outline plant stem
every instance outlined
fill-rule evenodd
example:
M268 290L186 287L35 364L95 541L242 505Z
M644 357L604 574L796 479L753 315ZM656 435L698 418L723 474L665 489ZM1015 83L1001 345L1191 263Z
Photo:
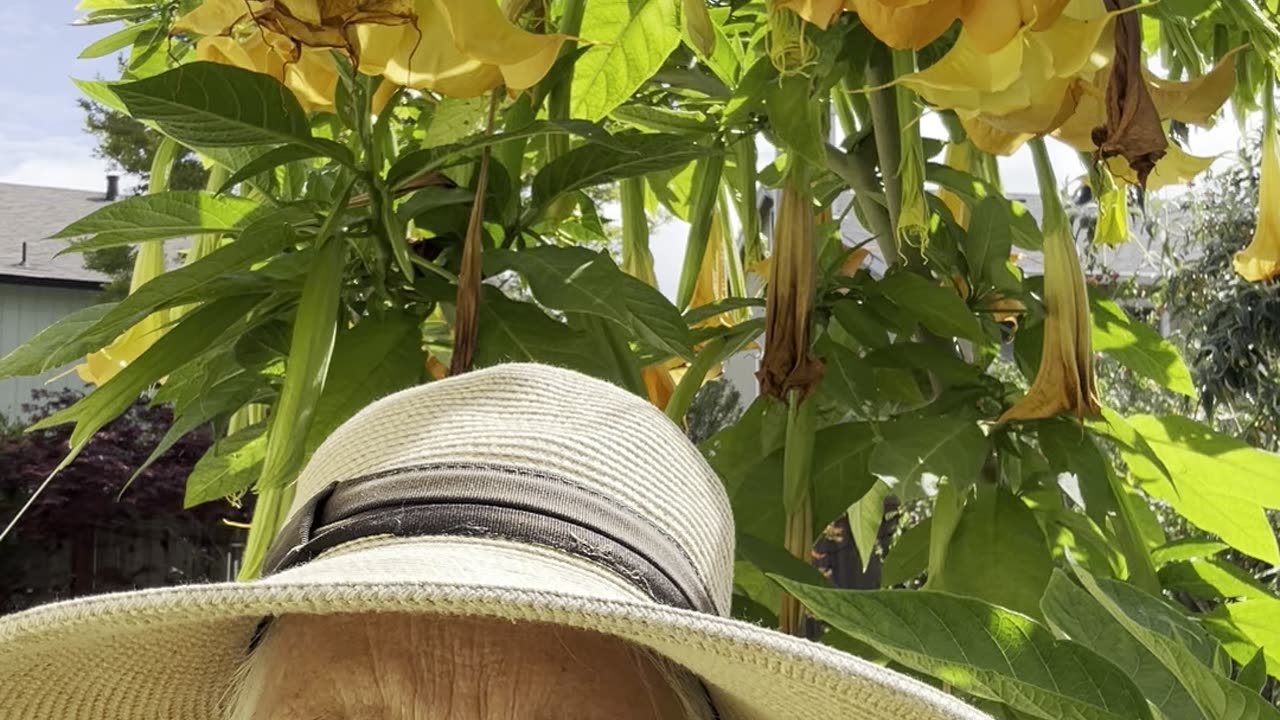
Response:
M784 452L783 498L785 513L784 546L795 558L810 563L814 538L811 471L816 420L816 403L812 398L804 399L798 390L791 390L787 397L788 410ZM783 632L799 636L803 630L802 606L792 596L783 594L779 617L779 629Z
M871 91L869 101L875 140L885 195L885 202L891 227L897 229L901 208L901 182L898 173L901 157L896 89L892 87ZM884 86L894 79L891 49L878 42L870 55L866 69L866 81L873 86ZM903 262L902 254L898 252L896 239L891 239L894 245L894 253L886 255L886 261L891 265Z

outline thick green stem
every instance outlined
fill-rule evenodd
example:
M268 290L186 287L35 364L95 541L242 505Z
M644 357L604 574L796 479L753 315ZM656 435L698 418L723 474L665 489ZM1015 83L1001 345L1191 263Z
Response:
M757 204L757 160L756 135L751 134L740 137L732 146L737 172L736 177L739 193L738 212L742 228L743 250L746 265L750 266L764 258L765 254L760 231Z
M816 402L813 398L803 399L799 391L793 389L787 396L788 412L785 436L783 480L783 499L785 515L784 544L787 551L803 562L810 563L814 537L811 470L816 426ZM794 598L784 594L779 616L780 631L800 636L803 631L802 608Z
M745 297L747 293L744 267L742 260L742 254L737 246L734 235L730 231L731 225L730 218L731 194L727 187L722 187L718 210L721 230L720 234L727 263L729 294L734 297ZM740 316L735 321L745 320L746 316Z
M901 196L901 183L897 172L900 164L901 154L896 88L890 87L870 92L869 101L875 140L881 173L885 199L891 227L898 228ZM891 49L878 43L871 53L866 70L866 82L877 87L886 85L894 79ZM901 253L897 252L895 243L895 252L886 256L886 261L893 265L902 261Z
M570 115L571 91L571 77L560 77L548 90L547 105L548 118L552 120L567 119ZM579 34L587 0L565 0L561 17L556 31L572 38ZM547 137L547 150L548 160L561 156L569 150L569 137L563 134L552 134ZM571 40L564 42L558 57L563 58L576 51L577 43Z

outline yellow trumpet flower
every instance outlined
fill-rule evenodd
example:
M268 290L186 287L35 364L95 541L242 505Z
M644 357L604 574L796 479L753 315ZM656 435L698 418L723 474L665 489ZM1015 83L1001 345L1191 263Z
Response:
M489 0L415 0L416 21L413 25L395 26L364 24L357 27L360 71L367 74L380 74L403 86L420 89L429 89L455 97L479 96L503 84L510 90L523 90L533 86L551 69L566 38L558 34L535 34L523 30L508 20L496 3Z
M140 356L163 335L170 318L169 310L162 310L147 316L120 335L108 346L87 356L84 363L75 367L77 375L84 383L100 386L107 382ZM145 283L165 272L164 242L160 241L150 241L142 244L138 251L130 287L131 294Z
M1044 334L1039 369L1026 395L999 418L999 422L1048 418L1068 411L1082 416L1099 414L1100 408L1096 390L1091 342L1091 326L1087 293L1083 273L1067 218L1061 205L1047 152L1041 138L1032 142L1044 208L1044 297L1045 305Z
M981 53L993 53L1004 47L1024 28L1043 29L1051 25L1069 4L1069 0L843 0L779 0L775 6L787 7L806 20L825 29L845 10L854 11L872 34L889 46L898 49L920 49L937 39L958 19L971 36L974 47Z
M1262 97L1267 99L1264 109L1264 133L1262 149L1258 215L1254 235L1250 244L1234 258L1233 265L1237 273L1247 280L1254 282L1268 281L1280 275L1280 146L1277 142L1275 110L1272 104L1274 95L1274 80L1269 74Z
M476 97L504 84L510 90L525 90L538 82L552 67L565 36L525 32L509 20L493 0L208 0L176 22L174 30L204 36L197 45L198 58L266 73L286 83L308 110L331 110L337 77L330 50L346 50L362 73L385 76L398 85L459 97Z

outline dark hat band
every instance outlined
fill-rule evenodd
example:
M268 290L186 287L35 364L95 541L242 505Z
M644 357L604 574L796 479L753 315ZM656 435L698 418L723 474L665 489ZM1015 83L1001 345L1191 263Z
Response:
M430 464L391 470L331 484L308 500L283 528L268 552L263 574L272 574L309 561L340 544L374 536L417 537L440 536L491 538L551 548L603 566L661 604L715 614L716 609L693 561L666 531L612 499L564 478L517 468L469 464Z

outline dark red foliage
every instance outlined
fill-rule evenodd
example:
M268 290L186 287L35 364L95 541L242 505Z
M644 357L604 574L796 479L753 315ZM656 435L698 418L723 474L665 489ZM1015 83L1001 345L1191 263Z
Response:
M189 510L182 509L186 477L212 441L207 429L186 435L127 487L127 481L148 457L173 421L169 408L148 406L141 400L98 433L77 459L54 478L19 524L18 533L25 542L41 538L56 540L68 537L88 526L103 528L132 526L140 522L157 522L206 528L225 519L247 522L247 512L224 503L211 503ZM0 439L0 522L7 523L67 453L72 424ZM24 410L29 417L40 418L73 404L80 396L68 390L57 394L38 390Z

